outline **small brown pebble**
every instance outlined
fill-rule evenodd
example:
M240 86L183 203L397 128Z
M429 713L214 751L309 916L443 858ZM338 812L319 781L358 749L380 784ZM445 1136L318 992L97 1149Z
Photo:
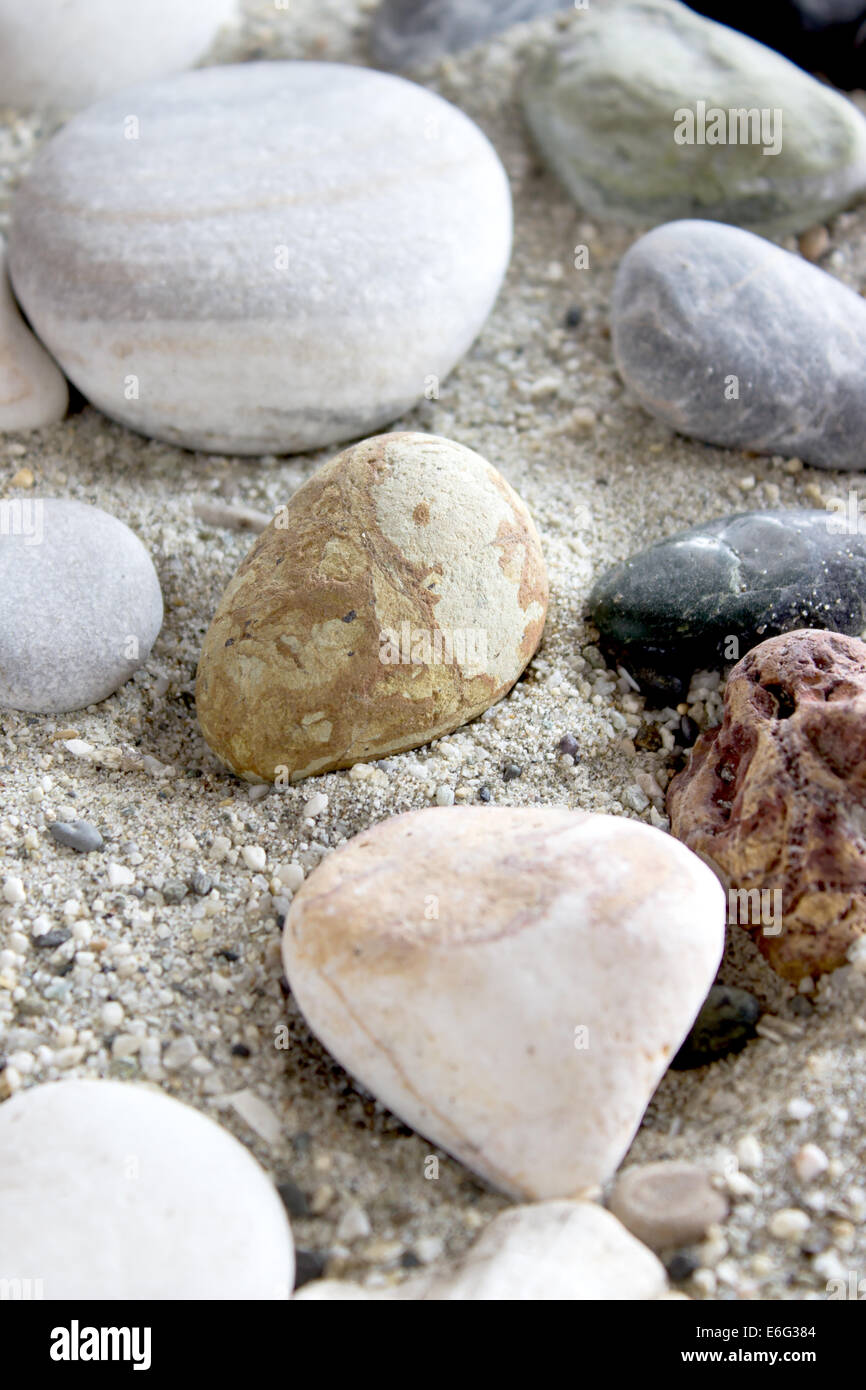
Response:
M662 746L662 737L657 724L644 723L634 736L634 743L637 750L653 752L657 750Z
M822 225L816 225L806 230L800 235L798 243L801 255L810 262L817 262L828 250L830 246L830 238L827 228Z
M13 476L9 482L12 487L23 489L29 489L33 487L35 480L34 475L29 468L24 467L18 470Z
M638 1239L656 1251L684 1246L701 1239L712 1225L722 1223L728 1215L728 1200L713 1186L708 1172L694 1164L678 1161L661 1161L628 1168L621 1173L614 1187L609 1204L611 1211Z

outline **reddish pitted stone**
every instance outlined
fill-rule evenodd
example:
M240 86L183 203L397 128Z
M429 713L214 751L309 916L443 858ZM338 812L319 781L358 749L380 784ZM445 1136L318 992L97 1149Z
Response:
M726 690L723 723L697 740L688 766L669 784L668 805L673 833L714 866L731 890L747 890L730 899L738 920L752 932L761 951L780 975L793 981L840 967L852 942L866 932L866 643L858 639L808 628L775 637L752 649L732 672ZM777 923L772 920L776 905L782 909ZM767 890L762 904L754 890Z

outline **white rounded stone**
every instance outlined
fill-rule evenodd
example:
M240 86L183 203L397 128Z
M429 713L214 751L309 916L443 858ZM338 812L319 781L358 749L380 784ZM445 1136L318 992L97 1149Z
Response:
M604 1209L587 1202L549 1201L511 1208L494 1219L454 1270L422 1272L394 1288L380 1291L367 1290L349 1282L326 1280L310 1283L294 1296L299 1301L346 1301L364 1298L429 1301L523 1301L650 1300L664 1296L667 1290L666 1272L657 1258Z
M275 1188L247 1150L228 1133L199 1112L145 1086L97 1080L69 1080L28 1089L0 1107L0 1280L41 1279L45 1299L239 1300L288 1298L294 1275L293 1241L285 1212Z
M0 97L3 103L21 109L74 110L131 84L152 79L189 67L205 53L220 27L234 17L237 0L136 0L132 5L113 0L0 0Z
M714 874L682 845L659 831L628 819L555 809L456 808L430 809L393 818L357 836L319 864L293 899L283 938L284 963L294 997L314 1032L345 1067L404 1120L506 1192L531 1199L580 1195L611 1176L627 1150L653 1091L687 1032L715 976L724 940L725 896Z
M39 154L15 201L9 253L13 284L34 328L85 396L105 413L148 435L191 448L249 454L294 452L375 432L438 387L480 331L497 293L509 259L512 221L508 181L493 147L468 117L439 97L401 78L343 64L272 62L207 68L108 97L69 122Z
M58 421L64 417L68 404L68 390L65 378L49 355L24 323L13 295L7 273L5 244L0 241L0 433L8 431L25 431Z
M0 707L43 713L67 712L103 700L125 682L147 656L162 625L163 607L158 577L145 547L127 526L101 509L69 499L33 499L29 497L0 502Z

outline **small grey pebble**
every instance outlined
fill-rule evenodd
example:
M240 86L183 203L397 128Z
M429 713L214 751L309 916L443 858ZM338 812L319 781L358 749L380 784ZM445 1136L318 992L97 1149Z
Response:
M513 763L509 763L504 765L502 773L503 779L507 782L517 779L522 775L523 769L518 765Z
M33 939L33 944L39 949L52 949L61 945L70 939L72 933L69 929L63 928L59 928L44 934Z
M207 896L211 891L213 884L212 880L202 869L197 869L192 875L189 881L189 885L194 893L200 896Z
M161 892L165 903L174 905L179 904L187 895L188 890L187 885L180 880L176 879L169 879L164 882Z
M72 822L55 821L49 824L49 831L55 841L73 850L83 853L91 852L102 849L104 845L103 839L97 828L85 820L76 820Z
M481 802L488 803L491 799L491 794L490 790L487 786L483 786L479 789L478 798Z
M558 747L560 752L573 758L577 756L579 747L578 742L574 735L570 733L566 733L560 740Z

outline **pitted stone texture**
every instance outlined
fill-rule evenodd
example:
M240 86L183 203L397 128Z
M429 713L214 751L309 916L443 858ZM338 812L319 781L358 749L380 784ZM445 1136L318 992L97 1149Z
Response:
M476 338L496 298L510 256L512 220L508 179L490 142L466 115L434 94L398 77L348 65L303 61L218 66L164 80L101 101L69 122L40 152L14 201L9 263L15 290L35 329L88 400L133 429L179 446L237 454L292 453L371 433L433 393Z
M823 270L747 231L711 222L682 220L654 229L631 247L621 262L615 282L612 311L614 354L622 377L648 411L679 432L713 444L765 453L795 456L818 467L861 470L866 464L866 301Z
M866 931L866 644L855 638L808 629L775 637L757 647L738 664L727 683L723 723L699 737L688 766L669 784L668 805L673 833L716 868L732 890L740 890L736 914L778 974L795 981L843 966L850 945ZM772 919L776 902L781 905L780 931Z
M322 466L294 496L257 541L226 590L203 644L196 691L199 722L210 746L233 770L250 779L292 780L419 746L473 719L508 692L538 647L546 615L548 584L539 539L527 508L498 472L480 456L451 441L430 435L393 433L362 442Z
M712 984L724 940L725 898L713 873L671 837L632 820L554 808L526 809L451 807L403 814L362 833L322 861L293 899L283 936L283 957L290 988L310 1027L341 1064L400 1117L506 1193L528 1200L580 1196L611 1177L631 1142L648 1102Z
M33 499L28 496L4 502L0 510L4 524L0 528L0 707L44 713L68 712L105 699L124 683L147 657L162 625L163 607L160 586L151 558L137 536L121 521L98 508L69 499Z

